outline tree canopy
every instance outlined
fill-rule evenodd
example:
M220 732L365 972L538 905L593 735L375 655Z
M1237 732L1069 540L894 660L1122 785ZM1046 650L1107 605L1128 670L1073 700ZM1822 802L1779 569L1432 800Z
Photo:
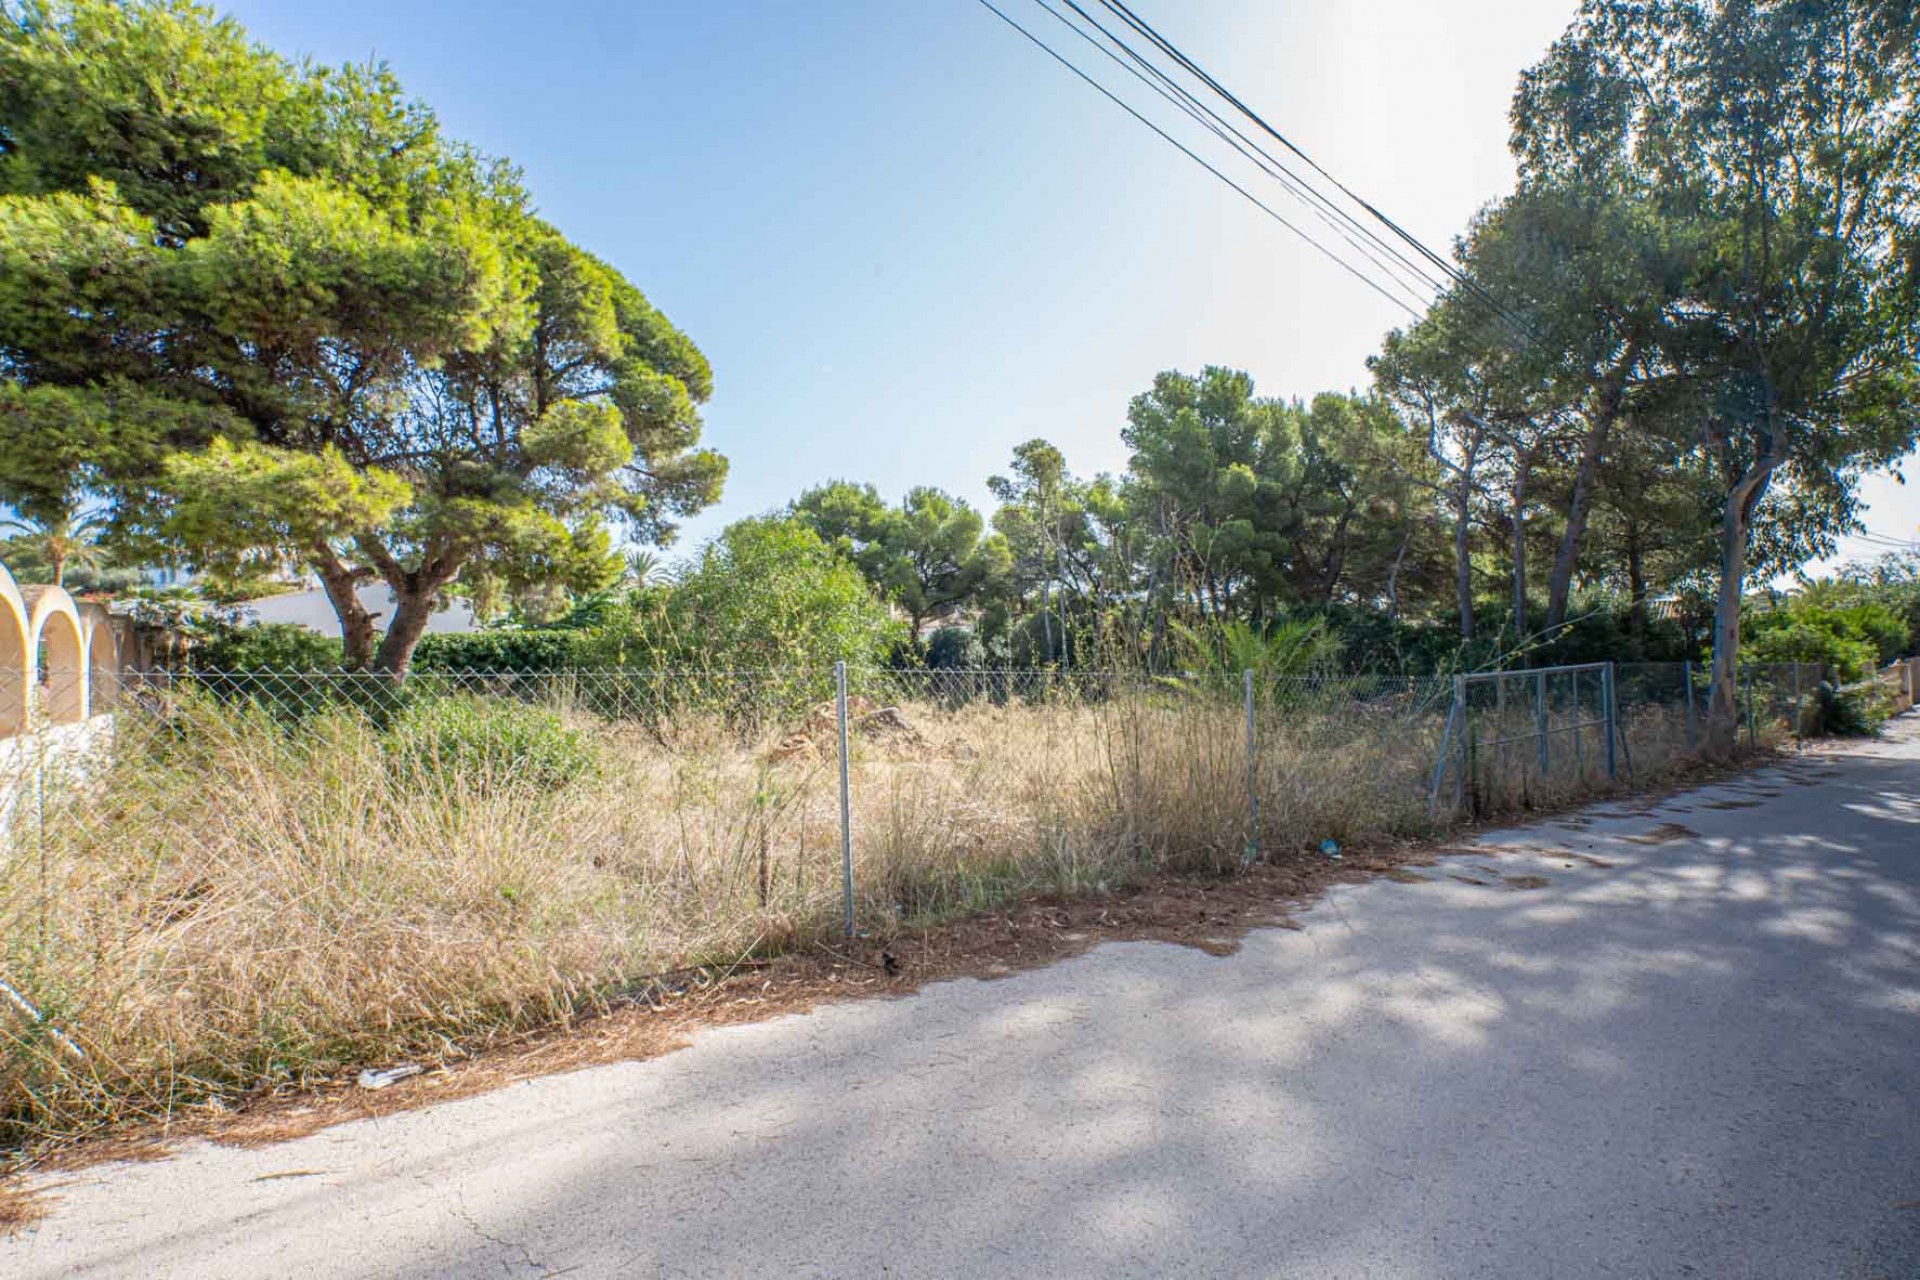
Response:
M1920 115L1920 67L1891 5L1794 3L1787 0L1587 0L1572 28L1522 80L1514 104L1514 149L1527 184L1576 184L1630 205L1655 238L1675 248L1671 301L1660 309L1645 341L1661 411L1647 423L1676 436L1676 460L1712 476L1719 510L1718 584L1710 723L1723 744L1732 737L1742 589L1753 566L1791 563L1832 550L1836 535L1853 525L1858 475L1898 460L1920 435ZM1631 274L1608 289L1631 300L1649 293Z
M701 447L697 407L712 391L703 355L620 274L534 215L517 171L443 135L436 117L380 66L295 66L250 41L236 23L183 0L32 0L0 6L0 409L12 429L0 454L0 499L37 516L71 513L84 494L108 505L118 536L212 567L297 556L319 576L340 617L348 663L402 672L439 595L464 573L519 584L556 580L593 586L618 576L610 525L657 544L718 495L725 460ZM386 581L399 603L382 635L353 590L370 577Z
M939 476L889 502L872 485L839 479L802 492L779 516L734 524L676 575L640 551L632 573L617 543L661 544L718 493L726 464L698 441L712 374L699 352L622 274L537 217L514 169L456 141L379 66L297 67L250 42L237 25L181 0L0 0L0 499L44 530L104 511L110 543L184 556L229 576L292 556L319 574L340 614L348 662L400 671L436 597L450 589L531 622L620 597L636 612L618 635L675 664L724 649L734 663L865 659L1012 664L1488 665L1572 658L1711 658L1713 733L1729 737L1744 604L1773 656L1825 648L1857 667L1892 631L1848 602L1781 621L1750 590L1831 550L1858 522L1858 479L1907 455L1920 435L1920 36L1911 6L1858 0L1591 0L1518 86L1510 111L1518 187L1480 212L1453 246L1454 281L1417 320L1385 336L1365 387L1298 398L1261 395L1249 373L1224 367L1162 371L1118 415L1125 466L1087 477L1044 437L1018 444L977 510ZM401 601L383 637L353 591L373 577Z

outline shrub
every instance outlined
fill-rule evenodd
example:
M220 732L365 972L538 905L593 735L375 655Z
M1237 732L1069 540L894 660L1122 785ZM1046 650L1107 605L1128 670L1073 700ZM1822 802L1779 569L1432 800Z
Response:
M530 629L430 634L422 638L413 655L412 666L415 671L528 673L559 671L578 665L584 632L562 629Z
M927 641L926 664L928 668L938 670L976 669L985 664L985 650L972 629L962 627L944 627L935 631Z
M194 657L194 664L203 670L232 672L251 671L316 672L338 670L342 661L342 645L338 638L322 635L294 623L261 623L219 627Z
M1754 619L1742 649L1742 660L1760 663L1821 663L1837 670L1843 682L1865 678L1875 669L1879 650L1873 641L1858 634L1836 611L1817 609L1773 611Z
M1884 692L1877 683L1849 690L1838 690L1823 682L1818 692L1818 721L1816 731L1825 735L1841 737L1875 737L1890 715L1891 708Z
M906 633L854 566L843 559L810 528L796 520L750 519L732 524L707 546L669 589L641 592L623 624L625 633L602 635L595 645L618 650L628 665L661 668L743 669L825 669L841 659L856 667L880 666Z
M390 757L399 767L426 775L478 782L512 783L541 790L556 790L599 771L599 751L594 740L568 725L556 711L512 700L471 695L454 695L420 700L401 710L390 722L384 744Z

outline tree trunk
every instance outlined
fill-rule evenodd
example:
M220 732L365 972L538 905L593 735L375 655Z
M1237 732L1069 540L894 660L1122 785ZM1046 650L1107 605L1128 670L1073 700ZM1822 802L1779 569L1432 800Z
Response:
M413 653L429 622L441 589L455 579L465 557L456 548L430 545L422 550L419 568L408 571L376 534L358 534L355 541L393 592L396 602L395 613L373 659L373 668L398 683L407 675Z
M1627 524L1627 563L1630 598L1629 621L1632 654L1638 660L1644 659L1645 638L1648 624L1648 596L1644 565L1644 554L1638 521L1630 519Z
M1598 468L1605 456L1611 428L1623 406L1626 382L1639 357L1638 341L1630 342L1607 384L1591 426L1584 440L1565 514L1565 525L1550 576L1546 628L1550 634L1564 623L1578 551L1590 513L1592 496L1597 486Z
M1513 508L1510 552L1512 585L1513 630L1516 649L1520 648L1527 635L1527 604L1526 493L1532 462L1531 455L1523 455L1517 460L1511 494ZM1527 662L1522 653L1521 663Z
M1408 525L1399 544L1387 578L1386 587L1390 621L1398 625L1400 618L1400 602L1398 586L1398 580L1412 536L1412 526Z
M409 670L413 653L425 631L434 610L440 583L429 586L395 590L397 601L394 617L379 645L372 665L375 670L397 681L404 679Z
M1456 562L1456 587L1457 603L1460 615L1460 634L1463 641L1471 641L1474 637L1474 626L1470 554L1471 468L1461 468L1455 495L1454 546Z
M1546 628L1550 634L1564 623L1580 543L1584 535L1597 478L1598 466L1604 454L1606 431L1605 426L1597 426L1587 436L1575 474L1565 515L1565 525L1549 577Z
M1042 612L1043 628L1046 650L1043 666L1050 665L1053 661L1053 633L1050 591L1050 582L1042 580Z
M1704 740L1706 754L1724 760L1736 747L1739 722L1738 679L1741 599L1754 512L1765 493L1777 460L1771 449L1743 473L1729 493L1722 520L1720 578L1717 591Z
M373 617L359 601L357 594L358 576L329 547L320 546L310 557L341 626L343 649L343 666L349 670L364 670L372 662L377 635Z

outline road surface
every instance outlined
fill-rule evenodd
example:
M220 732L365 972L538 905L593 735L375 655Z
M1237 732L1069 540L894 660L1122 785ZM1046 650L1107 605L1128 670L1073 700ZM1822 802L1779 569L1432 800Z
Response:
M196 1277L1110 1275L1349 1277L1920 1277L1920 733L1909 723L1892 740L1776 768L1634 813L1603 807L1587 826L1551 822L1486 840L1542 851L1449 858L1416 885L1382 880L1338 890L1303 915L1304 929L1258 931L1226 959L1167 944L1125 943L996 983L965 981L702 1035L690 1049L650 1062L601 1067L252 1151L197 1147L171 1160L70 1174L48 1219L0 1247L0 1276Z

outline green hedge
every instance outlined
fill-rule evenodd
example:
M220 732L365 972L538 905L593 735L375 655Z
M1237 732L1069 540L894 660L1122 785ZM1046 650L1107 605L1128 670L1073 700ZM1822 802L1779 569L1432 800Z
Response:
M294 623L261 623L222 627L215 631L192 660L195 667L205 671L226 672L281 671L288 672L336 672L342 664L342 645L338 637L318 634Z
M414 653L412 667L417 671L526 673L558 671L581 665L579 649L587 633L573 630L508 630L455 634L430 634L422 638Z

